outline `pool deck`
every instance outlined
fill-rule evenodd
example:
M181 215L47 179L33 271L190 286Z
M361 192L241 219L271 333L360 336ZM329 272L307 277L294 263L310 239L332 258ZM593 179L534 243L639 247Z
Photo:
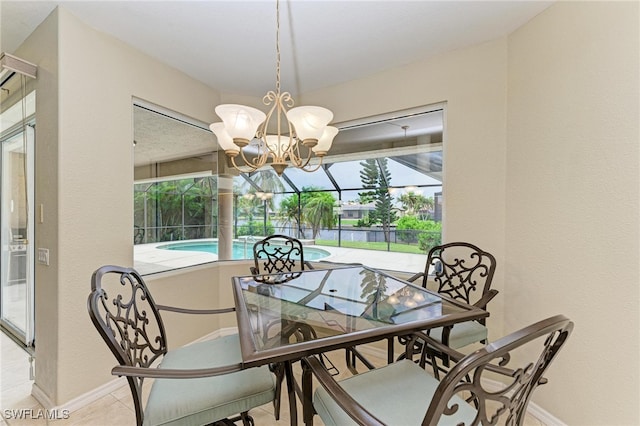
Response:
M423 271L426 259L426 255L349 248L308 245L330 252L329 256L320 260L341 263L361 263L379 269L413 273ZM170 242L134 245L135 268L143 275L151 274L216 261L217 255L209 253L190 251L157 249L158 246L165 245ZM182 243L201 240L190 240L186 241L175 241Z

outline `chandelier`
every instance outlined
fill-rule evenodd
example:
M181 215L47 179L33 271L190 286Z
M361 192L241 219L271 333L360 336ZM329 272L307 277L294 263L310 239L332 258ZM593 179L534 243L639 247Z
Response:
M330 148L338 129L327 124L333 119L333 113L326 108L315 106L299 106L294 108L294 101L289 92L280 92L280 19L279 0L276 0L276 90L267 92L263 99L263 104L271 109L266 113L253 107L235 104L218 105L215 109L216 114L221 118L223 122L212 123L210 127L233 167L241 171L254 171L268 164L281 176L283 172L289 165L308 172L316 171L322 164L322 160ZM314 157L319 158L318 165L312 165L310 160Z

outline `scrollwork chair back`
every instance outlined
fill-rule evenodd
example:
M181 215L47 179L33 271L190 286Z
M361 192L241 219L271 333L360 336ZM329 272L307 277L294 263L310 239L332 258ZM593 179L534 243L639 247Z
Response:
M135 270L107 265L95 271L91 280L91 292L88 299L89 314L93 323L117 360L122 365L147 368L167 352L165 328L155 303L141 277ZM142 387L144 378L127 376L127 380L133 396L138 424L142 423L143 414L142 401Z
M286 274L305 270L305 265L307 269L313 269L309 263L304 261L304 254L302 244L299 240L285 235L272 235L255 243L253 247L254 261L255 266L250 268L253 275L269 275L273 277L275 282L284 281L291 278ZM284 274L284 276L279 278L274 277Z
M472 244L463 242L455 242L433 247L429 252L424 274L422 276L422 286L426 288L429 274L433 272L435 282L439 293L472 305L489 292L496 267L496 260L493 255Z
M455 365L444 377L436 390L423 424L435 424L456 411L455 396L463 394L470 395L465 399L476 407L477 415L473 422L467 424L494 425L500 418L500 424L513 425L523 425L527 409L533 391L540 385L547 382L543 375L560 350L573 330L574 323L560 314L527 327L502 338L467 356ZM504 379L500 383L495 380L497 373Z

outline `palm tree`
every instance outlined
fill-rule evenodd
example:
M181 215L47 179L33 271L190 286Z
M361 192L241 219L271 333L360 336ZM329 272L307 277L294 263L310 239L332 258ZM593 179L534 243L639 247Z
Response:
M332 229L335 221L335 217L333 212L333 208L336 201L332 194L324 192L320 192L318 193L313 193L313 197L306 202L303 208L303 219L312 229L312 238L315 239L317 235L322 228Z
M245 192L250 193L260 192L272 194L282 193L285 191L285 187L281 180L273 170L260 170L250 174L249 177L257 187L259 187L261 191L257 191L247 182L244 184ZM266 199L266 205L270 210L274 211L273 197L271 197Z
M283 199L280 203L278 214L283 223L281 224L283 231L286 226L301 232L301 227L300 229L301 221L300 222L301 214L299 206L300 194L294 194ZM293 235L295 235L294 231Z

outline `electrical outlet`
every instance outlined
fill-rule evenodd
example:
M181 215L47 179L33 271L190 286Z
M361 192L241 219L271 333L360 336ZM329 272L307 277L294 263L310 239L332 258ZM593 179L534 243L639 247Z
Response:
M49 266L49 250L45 248L38 248L38 262L45 265Z

